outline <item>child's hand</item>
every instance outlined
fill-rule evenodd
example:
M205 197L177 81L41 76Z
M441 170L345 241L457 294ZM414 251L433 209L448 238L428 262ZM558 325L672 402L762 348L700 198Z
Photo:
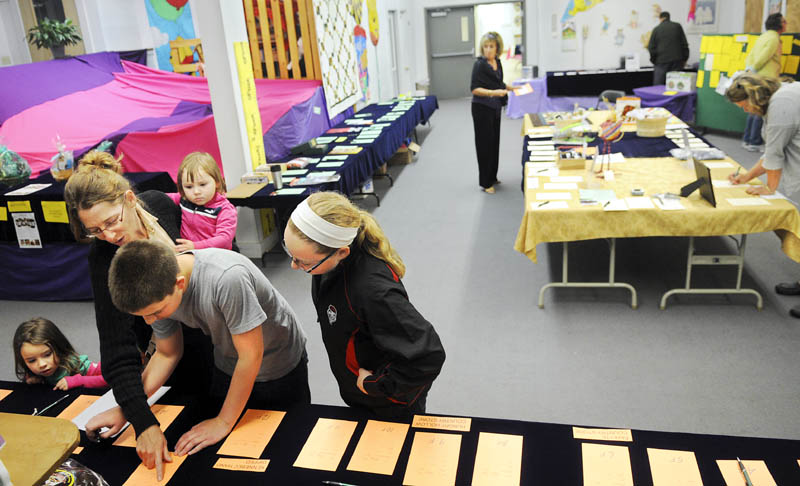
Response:
M190 240L182 239L180 238L175 241L177 242L176 247L177 252L183 252L192 250L196 249L194 243Z
M35 375L26 375L25 380L26 384L39 384L43 383L43 381L42 377Z
M69 386L67 382L66 377L64 377L57 382L53 389L54 390L61 390L65 391L69 389Z

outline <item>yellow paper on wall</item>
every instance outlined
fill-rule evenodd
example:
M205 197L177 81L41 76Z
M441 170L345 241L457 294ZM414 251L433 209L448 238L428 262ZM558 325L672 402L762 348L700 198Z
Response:
M613 486L633 486L633 481L629 449L624 446L617 446L589 443L582 443L582 460L584 485Z
M703 486L698 464L694 452L689 451L669 450L649 448L647 450L654 486L671 486L675 485L690 486Z
M714 88L716 88L718 85L720 77L720 72L716 70L712 70L710 74L709 83L709 87Z
M7 201L8 212L31 212L31 208L30 201L26 200L21 201Z
M701 40L700 51L701 54L708 52L708 48L710 37L708 36L703 36Z
M730 60L730 56L726 54L720 54L715 57L715 62L714 69L723 72L728 71L729 62Z
M792 50L792 46L794 38L790 35L783 35L780 37L781 41L782 54L785 55L790 54Z
M252 168L255 168L266 161L261 120L256 95L256 89L253 74L253 68L248 41L233 42L241 93L246 130L252 162Z
M696 82L696 86L697 88L701 88L705 85L704 84L705 71L698 71L697 76Z
M7 208L3 206L4 207L0 207L0 221L8 221L8 219Z
M471 486L518 486L520 483L523 441L523 436L480 432Z
M44 219L46 222L57 223L69 223L69 221L65 201L41 201L41 205L43 213Z
M724 36L723 38L722 36L721 48L720 52L724 54L729 54L727 53L733 52L733 37L729 36Z
M723 38L719 36L713 36L710 41L709 50L710 53L722 53L722 46Z
M781 56L781 66L780 71L781 73L785 72L785 68L786 62L788 56L784 56Z
M788 55L786 60L784 72L792 75L796 75L798 71L798 67L800 66L800 56L796 55Z

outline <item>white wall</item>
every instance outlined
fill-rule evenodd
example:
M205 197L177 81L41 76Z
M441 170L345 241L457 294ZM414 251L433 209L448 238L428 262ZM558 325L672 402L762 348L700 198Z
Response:
M0 66L5 66L32 62L29 50L28 51L24 28L20 14L18 5L16 0L0 0Z
M561 50L560 34L554 38L551 34L552 16L555 14L559 29L566 1L552 2L545 0L536 0L538 8L532 9L537 19L528 18L529 25L534 24L528 33L529 39L533 29L538 31L537 55L541 73L549 70L606 68L619 66L619 57L629 53L639 53L641 66L650 66L649 54L640 38L659 23L651 4L636 0L607 0L584 12L580 12L574 17L578 34L578 50L565 52ZM687 32L686 25L689 2L682 0L662 0L659 4L663 9L670 12L672 20L684 25L690 49L689 63L698 62L701 34ZM718 8L718 33L742 32L744 23L745 0L724 0L724 8ZM615 45L614 40L619 28L623 29L625 39L622 47ZM631 13L634 9L638 12L638 27L630 27ZM609 18L610 24L607 33L602 34L603 14ZM585 43L580 35L583 26L589 26L589 36Z

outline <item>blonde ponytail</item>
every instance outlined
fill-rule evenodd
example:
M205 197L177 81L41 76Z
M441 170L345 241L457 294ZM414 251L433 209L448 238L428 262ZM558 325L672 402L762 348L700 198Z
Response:
M373 256L387 263L398 277L402 278L405 273L405 266L399 255L390 244L388 239L379 225L372 215L356 207L343 195L333 192L319 192L309 196L308 201L309 206L318 216L335 225L348 228L358 227L359 231L353 243L354 246L361 248ZM328 253L337 250L320 244L312 240L304 234L294 225L290 219L287 225L291 230L303 240L315 245L319 253Z

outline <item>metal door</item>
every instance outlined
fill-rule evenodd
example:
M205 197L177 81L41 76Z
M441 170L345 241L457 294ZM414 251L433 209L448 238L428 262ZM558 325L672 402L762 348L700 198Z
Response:
M426 22L428 42L430 83L430 93L441 99L459 98L471 96L469 88L472 68L475 61L474 40L474 24L473 7L461 7L430 9L426 9Z

